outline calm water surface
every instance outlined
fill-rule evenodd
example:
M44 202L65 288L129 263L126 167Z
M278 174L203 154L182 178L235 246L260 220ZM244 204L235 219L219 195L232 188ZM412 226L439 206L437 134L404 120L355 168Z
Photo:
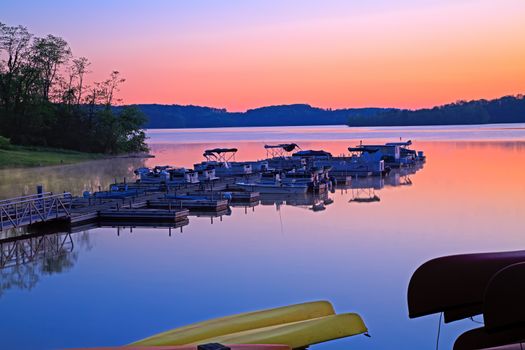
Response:
M411 273L426 260L446 254L525 249L525 183L522 178L525 167L525 132L523 124L498 126L382 128L311 127L185 130L156 130L149 133L156 158L145 161L146 165L171 164L190 166L201 159L204 148L222 146L238 146L238 160L264 158L264 142L295 141L304 149L324 149L338 155L361 140L375 142L412 138L417 149L424 149L428 159L423 168L412 174L403 173L369 184L376 189L340 189L328 196L335 201L322 212L311 211L309 199L294 201L281 198L271 198L252 208L234 207L230 215L219 217L190 217L189 225L171 231L166 228L85 228L73 234L61 233L47 236L46 247L38 258L3 262L0 279L0 349L50 349L80 346L119 345L174 327L216 316L318 299L331 300L338 312L358 312L363 316L373 338L358 336L317 345L312 349L435 349L438 315L409 320L407 314L406 291ZM81 192L105 187L115 178L131 177L133 169L144 164L142 159L119 159L59 167L0 171L0 198L33 192L36 184L43 182L47 190ZM440 349L450 349L455 338L462 332L478 325L469 320L442 326ZM381 200L371 203L360 203L354 200L376 195Z

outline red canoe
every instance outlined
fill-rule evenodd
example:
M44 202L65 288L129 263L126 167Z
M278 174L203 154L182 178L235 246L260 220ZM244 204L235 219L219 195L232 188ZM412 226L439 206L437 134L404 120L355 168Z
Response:
M467 254L442 257L428 261L419 267L414 273L410 281L408 289L408 299L409 317L413 318L434 313L444 312L445 322L449 322L484 313L483 306L486 289L493 276L506 267L513 264L525 262L525 251L516 251L514 252Z

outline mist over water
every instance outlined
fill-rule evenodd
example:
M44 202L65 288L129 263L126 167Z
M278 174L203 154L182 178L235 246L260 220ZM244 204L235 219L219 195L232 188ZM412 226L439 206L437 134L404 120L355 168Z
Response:
M428 160L418 171L398 172L385 179L374 179L360 189L340 188L327 196L335 201L320 212L311 211L312 198L267 198L253 208L233 207L230 215L191 217L189 224L181 228L84 228L78 232L47 236L53 248L31 259L22 256L8 262L4 260L0 271L1 349L48 349L85 346L120 345L167 329L218 316L317 299L331 300L338 312L358 312L367 324L372 338L358 336L313 346L312 349L435 349L438 315L408 320L406 293L410 276L420 264L437 256L460 253L525 249L523 230L525 222L525 183L522 176L525 165L525 124L507 125L389 128L307 127L168 130L149 130L150 143L156 158L144 160L130 159L104 160L68 166L0 171L0 198L34 192L35 185L43 182L47 190L80 192L105 188L115 179L130 178L135 167L166 164L188 166L201 161L204 148L238 147L237 160L261 159L266 156L264 143L296 142L304 149L324 149L336 155L361 142L372 143L413 139L413 148L425 151ZM450 349L455 338L464 331L480 326L468 319L441 326L440 349ZM373 197L380 199L366 203L355 199Z

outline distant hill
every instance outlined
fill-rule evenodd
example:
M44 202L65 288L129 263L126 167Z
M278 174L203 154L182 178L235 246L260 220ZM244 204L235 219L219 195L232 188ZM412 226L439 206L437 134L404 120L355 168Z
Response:
M523 95L504 97L492 100L461 101L431 108L414 110L387 108L368 108L324 109L303 104L279 105L250 109L245 112L229 112L225 109L188 105L179 105L141 104L134 105L146 115L148 120L144 128L196 128L219 127L274 126L330 125L370 126L448 125L525 122L525 99ZM118 109L125 106L114 107Z
M350 115L348 123L349 126L400 126L423 125L447 125L470 124L513 123L520 123L525 122L525 98L522 94L515 96L507 96L492 100L459 101L455 103L448 104L427 109L409 110L402 110L396 109L384 110L372 115Z
M311 125L342 125L347 124L350 116L368 117L389 110L380 108L364 108L338 109L334 110L317 108L306 104L299 104L272 106L251 109L244 112L229 112L225 109L195 106L148 104L133 105L141 110L147 117L148 121L144 127L149 128L190 128L223 127L264 126L288 126Z

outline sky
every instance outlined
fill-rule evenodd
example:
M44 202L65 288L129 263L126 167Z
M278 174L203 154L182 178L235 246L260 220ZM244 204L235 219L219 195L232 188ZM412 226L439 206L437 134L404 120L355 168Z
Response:
M238 111L267 105L305 103L324 108L369 107L421 108L461 100L496 97L525 92L525 1L521 0L373 0L367 1L329 0L175 1L118 1L106 0L78 1L0 0L0 21L8 25L23 25L36 35L54 34L67 39L75 56L86 56L92 61L90 81L102 80L113 70L119 70L126 79L119 94L125 104L147 103L204 105Z

